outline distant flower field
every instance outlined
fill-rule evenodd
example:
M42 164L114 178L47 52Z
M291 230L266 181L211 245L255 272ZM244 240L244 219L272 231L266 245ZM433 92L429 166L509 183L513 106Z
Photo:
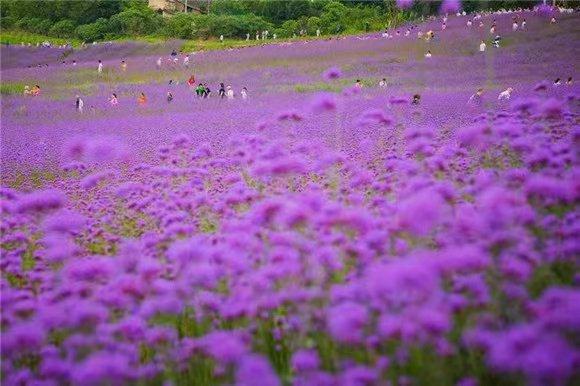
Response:
M580 98L577 68L577 14L559 16L557 25L538 13L526 12L527 30L512 32L512 14L483 16L484 27L465 27L468 16L450 16L443 31L440 18L419 25L390 39L374 35L192 54L190 68L168 62L169 51L146 54L142 46L130 43L94 46L64 55L50 48L2 47L2 67L1 308L2 384L11 385L462 385L570 385L580 383L580 301L578 261L580 254ZM503 45L479 52L480 40L490 41L489 27L496 18ZM186 82L191 74L211 88L211 98L198 98ZM236 91L233 101L218 97L220 81ZM39 84L40 96L23 96L21 88ZM433 41L417 38L417 31L436 30ZM497 101L498 94L511 86L514 90L508 101ZM479 87L485 89L480 103L467 103ZM84 99L84 111L75 111L75 95ZM104 61L104 73L97 74L97 60ZM240 98L241 87L248 87L248 99ZM139 93L145 93L148 102L137 104ZM115 92L118 106L108 100Z

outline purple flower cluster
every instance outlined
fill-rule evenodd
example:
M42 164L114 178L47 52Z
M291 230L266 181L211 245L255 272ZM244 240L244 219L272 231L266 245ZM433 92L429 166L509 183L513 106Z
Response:
M6 385L201 384L276 385L405 385L424 384L459 385L496 384L567 385L579 379L580 298L578 269L580 216L579 102L577 87L533 87L539 80L519 79L519 95L508 103L467 107L468 92L425 93L416 107L402 87L391 94L356 86L356 92L319 92L304 103L300 98L274 93L248 101L207 101L206 108L221 119L225 130L180 129L194 122L179 106L161 118L149 116L149 111L77 117L73 139L47 147L60 155L52 176L36 189L34 179L17 184L17 172L4 174L0 201L2 372ZM354 70L346 66L311 72L316 83L323 72L330 91ZM95 135L100 125L126 129L110 135ZM28 118L13 112L10 129ZM452 16L446 33L462 25ZM174 130L169 139L154 143ZM37 158L36 147L27 156Z

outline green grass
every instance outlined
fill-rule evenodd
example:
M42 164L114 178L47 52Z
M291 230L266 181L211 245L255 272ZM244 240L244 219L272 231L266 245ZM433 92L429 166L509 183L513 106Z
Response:
M80 46L81 42L80 40L73 38L69 39L50 37L45 35L32 33L24 31L14 30L6 30L2 29L0 32L0 44L16 44L20 45L22 42L26 44L30 43L35 46L37 43L41 43L44 41L50 41L54 45L60 45L70 43L75 47Z
M3 95L10 95L23 94L24 90L25 84L20 82L2 82L0 85L0 94Z
M347 79L342 79L330 82L318 82L303 84L297 84L290 86L292 90L297 92L304 93L320 91L339 92L349 85L354 85L356 80L360 79L364 87L372 87L377 85L377 80L370 78L351 78Z
M207 51L256 46L266 44L279 43L291 41L312 40L317 38L311 36L302 38L270 39L266 42L261 40L257 41L252 37L248 42L244 39L226 39L222 42L215 38L206 40L190 40L172 39L159 36L149 35L144 36L139 36L123 37L113 40L117 42L134 41L155 44L163 44L170 40L182 40L182 44L181 49L187 52L192 51L204 50ZM50 36L17 30L0 30L0 44L19 44L22 43L35 45L44 41L49 41L54 45L61 45L66 43L70 43L75 47L80 47L81 40L73 38L69 39L57 38ZM317 39L329 38L326 36Z

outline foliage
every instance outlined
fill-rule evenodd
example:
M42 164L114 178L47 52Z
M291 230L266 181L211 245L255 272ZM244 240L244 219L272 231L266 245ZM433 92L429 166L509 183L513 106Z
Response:
M215 0L211 2L189 0L196 12L178 14L165 18L149 8L146 0L96 0L92 1L70 0L53 0L49 7L41 0L20 1L5 0L1 11L3 27L64 38L78 38L89 41L115 37L146 36L159 36L184 39L207 39L213 37L245 38L247 33L254 35L256 31L268 30L276 32L281 37L290 37L303 31L313 36L319 28L322 34L349 33L375 31L394 26L419 16L438 13L442 1L415 1L410 9L402 10L397 7L395 0L344 1L340 0ZM464 0L463 7L466 11L471 12L489 8L532 7L535 1L501 1L487 2Z
M60 21L56 23L51 27L49 31L49 35L64 38L71 35L71 34L75 29L75 23L71 20L66 19Z
M158 31L162 24L162 17L151 9L147 8L142 9L130 8L115 15L110 18L110 32L120 33L124 35L143 35L155 33Z
M75 31L75 35L82 40L87 42L91 42L99 40L104 38L106 34L111 32L110 23L108 19L101 18L94 22L94 23L82 25L77 27Z

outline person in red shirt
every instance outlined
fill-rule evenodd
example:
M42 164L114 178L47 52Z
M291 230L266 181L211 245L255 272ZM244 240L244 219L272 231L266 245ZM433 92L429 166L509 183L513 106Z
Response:
M195 85L195 78L193 74L192 74L188 80L187 82L190 87L194 87Z

